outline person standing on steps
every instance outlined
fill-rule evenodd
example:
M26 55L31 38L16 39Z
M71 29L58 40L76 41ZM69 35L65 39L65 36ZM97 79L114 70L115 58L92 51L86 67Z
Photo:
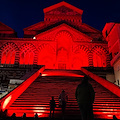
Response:
M65 110L67 101L68 101L68 96L64 90L63 89L59 96L59 107L61 107L63 116L64 117Z
M82 120L94 120L93 109L93 105L95 97L95 93L93 88L92 85L87 81L89 80L88 76L84 76L83 80L82 80L81 84L78 85L76 89L75 96L78 103L79 109L80 107L81 116Z
M50 101L50 118L54 118L54 113L56 105L53 95L52 98Z

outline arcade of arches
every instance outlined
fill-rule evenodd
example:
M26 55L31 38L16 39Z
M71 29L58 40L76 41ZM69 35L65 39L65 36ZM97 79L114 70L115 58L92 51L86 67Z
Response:
M14 31L10 28L2 23L0 23L0 27L1 26L9 31L13 32L13 33L4 33L5 37L0 36L0 42L1 40L0 48L1 52L0 53L0 59L1 64L12 64L16 63L28 65L36 64L41 65L45 65L47 69L69 69L76 70L81 68L82 67L91 67L89 66L98 67L105 67L110 65L109 60L109 56L107 44L102 35L101 32L83 23L82 22L81 18L82 14L82 10L78 10L73 7L69 8L68 3L63 2L65 3L60 2L56 7L54 4L54 7L50 6L50 7L44 9L45 18L44 21L31 26L24 29L24 38L18 38L14 36ZM68 14L70 12L72 13L65 16L63 12L62 14L61 7L62 5ZM54 18L58 16L54 14L59 14L59 19ZM46 19L50 17L51 15L51 19ZM60 16L63 18L60 20ZM57 11L55 12L53 14L53 11ZM11 35L8 34L13 34L13 36ZM79 25L78 23L79 20Z
M21 46L18 50L18 46L14 43L7 43L2 46L1 59L1 64L14 64L17 59L18 58L20 64L35 64L35 62L39 65L46 65L46 68L53 69L79 69L82 67L88 67L93 65L95 67L106 67L107 63L107 54L105 50L102 46L96 46L98 47L92 46L94 47L90 49L88 46L82 45L77 45L73 48L72 49L74 43L71 43L73 42L72 39L69 39L69 36L64 36L67 38L63 39L65 38L60 37L57 42L54 42L54 45L52 45L48 43L47 44L45 43L39 45L37 49L33 44L31 44L29 43L21 45ZM62 40L64 39L64 43ZM71 42L69 42L69 40L71 40ZM92 58L94 59L91 59Z

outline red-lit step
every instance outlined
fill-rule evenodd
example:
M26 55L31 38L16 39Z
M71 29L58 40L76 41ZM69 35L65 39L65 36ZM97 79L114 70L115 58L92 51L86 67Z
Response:
M59 76L61 77L53 76L49 76L51 77L45 76L44 77L40 77L35 80L24 92L20 95L8 109L9 116L10 115L11 115L15 112L17 116L21 117L25 112L28 117L33 117L35 113L38 113L39 117L49 117L49 102L52 95L53 97L54 95L57 106L55 113L55 117L57 118L57 117L61 116L61 110L58 106L58 97L62 89L64 89L68 94L69 99L67 105L66 110L65 117L71 118L71 116L74 118L80 118L80 111L77 104L75 97L75 91L78 84L80 83L81 79L82 78L74 77L67 77ZM88 81L92 84L96 93L96 95L95 102L93 107L94 113L95 118L102 119L112 119L112 116L115 115L119 118L120 118L120 101L118 97L106 89L95 81L93 80ZM74 76L77 72L81 73L79 71L75 71L74 74ZM68 73L70 73L72 72L68 71ZM48 73L47 71L46 74Z

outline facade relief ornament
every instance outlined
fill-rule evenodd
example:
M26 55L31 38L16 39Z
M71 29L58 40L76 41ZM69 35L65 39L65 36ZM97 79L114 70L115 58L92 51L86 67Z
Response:
M60 7L46 13L47 15L50 14L58 15L62 14L63 15L79 15L79 14L71 9L64 6L62 6Z
M78 71L81 67L85 66L89 67L89 63L91 66L98 67L106 67L108 63L111 63L108 59L108 55L109 53L107 44L102 37L102 33L95 29L84 23L82 23L82 16L83 10L81 10L63 1L63 2L59 3L59 4L48 7L43 10L45 15L44 17L44 21L42 21L38 23L28 27L24 29L24 38L14 38L9 40L8 38L1 39L0 48L0 55L3 64L9 63L13 64L15 62L19 62L19 64L40 64L38 65L44 64L47 68L52 69L70 69L74 70L78 69ZM11 55L11 61L9 58Z
M54 41L55 39L54 40L55 36L54 37L55 33L53 32L50 33L46 33L45 35L40 35L36 36L37 40L42 41Z
M54 38L50 36L46 36L44 37L40 40L47 41L54 41Z
M83 42L83 41L87 42L91 42L89 41L91 40L86 37L82 35L75 33L73 35L74 38L73 41Z

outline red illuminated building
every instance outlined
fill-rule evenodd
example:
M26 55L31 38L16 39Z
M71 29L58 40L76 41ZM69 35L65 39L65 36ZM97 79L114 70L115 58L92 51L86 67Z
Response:
M77 70L82 68L80 67L91 67L89 66L98 67L105 67L110 66L110 61L107 42L104 38L101 32L84 23L82 23L82 18L83 10L77 8L65 2L61 2L59 3L51 6L44 9L44 21L35 24L24 29L24 38L17 38L16 36L16 32L12 29L6 25L0 22L0 51L1 49L0 56L0 63L3 64L13 64L17 63L21 64L30 65L34 64L41 65L45 65L47 69L66 69Z
M63 89L68 92L69 96L67 111L70 119L72 114L74 119L78 114L78 118L79 116L80 112L76 102L75 95L76 86L79 84L82 78L85 74L92 78L88 80L92 83L95 90L96 95L94 104L93 105L93 110L95 118L100 119L113 119L113 115L116 115L119 120L120 118L120 88L116 85L120 85L120 46L120 23L107 23L101 32L90 26L82 22L82 18L83 10L82 10L63 1L59 3L43 9L44 13L44 21L39 22L24 29L24 38L18 38L16 32L11 28L4 24L5 23L0 22L0 69L1 67L0 79L2 78L1 83L8 80L4 78L6 77L12 79L16 80L17 73L21 75L18 80L23 80L24 82L20 83L16 88L11 90L7 95L0 99L0 110L4 112L7 108L7 115L10 116L15 112L17 117L21 117L25 112L28 117L33 117L37 113L39 117L49 117L49 97L54 96L58 105L58 98L59 92ZM58 106L56 109L56 116L60 114L61 110ZM115 69L113 74L112 66ZM40 65L46 65L44 66L38 66Z

